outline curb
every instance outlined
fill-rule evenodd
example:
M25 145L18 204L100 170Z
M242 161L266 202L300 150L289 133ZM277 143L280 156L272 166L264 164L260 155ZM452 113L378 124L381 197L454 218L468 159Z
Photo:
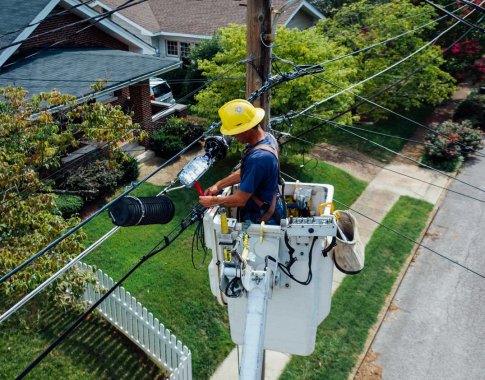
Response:
M415 244L410 255L409 255L393 285L393 286L382 308L377 317L377 321L371 328L363 350L356 360L356 364L349 375L347 380L354 380L365 361L365 360L368 355L376 336L380 329L385 318L389 311L390 307L403 280L403 279L412 263L418 255L418 251L421 247ZM425 227L416 241L421 244L445 198L447 190L443 189L429 216ZM445 188L448 189L453 179L449 178Z

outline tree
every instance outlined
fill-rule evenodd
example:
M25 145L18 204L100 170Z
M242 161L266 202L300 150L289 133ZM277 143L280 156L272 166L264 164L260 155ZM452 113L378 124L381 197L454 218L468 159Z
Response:
M78 222L77 218L65 219L57 213L54 203L54 195L49 193L49 184L42 180L40 173L47 169L59 167L61 155L69 148L77 144L77 136L96 141L105 143L113 153L116 149L116 142L122 140L133 140L137 134L143 137L138 125L131 124L131 117L123 113L120 107L95 103L76 105L74 97L60 94L57 90L29 97L26 91L20 88L7 87L0 89L0 216L0 275L4 275L37 252ZM49 252L0 285L0 298L14 300L37 286L70 260L82 250L85 236L81 231L64 240ZM71 270L50 288L49 297L63 304L68 303L82 291L87 275L75 270ZM53 115L49 110L54 106L64 110Z
M220 49L211 60L205 59L198 61L198 66L205 77L214 81L208 87L196 95L197 104L193 107L200 115L213 119L217 119L217 110L224 103L235 98L245 98L245 63L241 64L236 63L246 58L246 26L233 25L219 30L218 35ZM335 91L334 87L319 78L328 78L339 85L345 87L351 84L357 72L354 59L350 57L345 60L341 60L325 67L325 71L316 76L310 75L287 82L271 90L271 112L273 116L285 114L291 110L299 111L313 103L331 96ZM273 59L273 74L294 70L294 66L289 61L296 65L313 64L324 62L347 52L348 48L336 44L313 29L301 31L280 27L278 31L273 52L278 56ZM353 104L355 96L348 94L344 94L311 111L325 117L329 117ZM311 118L296 122L290 129L293 133L314 123ZM351 116L347 115L343 122L351 122Z
M317 26L318 32L340 45L345 46L354 51L414 29L430 22L436 17L435 11L429 6L416 6L407 0L401 0L383 4L376 4L370 1L363 0L343 7L331 18L325 20ZM423 69L377 99L378 103L395 110L407 110L427 104L437 104L446 98L454 89L454 79L448 74L439 68L444 62L439 46L434 45L425 49L397 67L365 83L361 89L361 93L368 96L413 72L418 66L425 65ZM420 48L437 34L432 32L437 23L432 24L400 38L361 53L356 57L358 70L357 79L362 80L384 69ZM358 108L360 113L367 113L375 119L386 117L386 112L369 105Z

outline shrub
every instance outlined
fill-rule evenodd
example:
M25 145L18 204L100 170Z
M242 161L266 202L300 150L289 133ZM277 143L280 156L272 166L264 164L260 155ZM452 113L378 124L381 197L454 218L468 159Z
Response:
M70 173L64 183L63 187L68 190L77 192L86 201L91 201L102 195L112 194L116 189L118 182L122 176L121 171L113 166L108 160L97 160L83 167L79 168L76 172Z
M80 212L84 205L84 202L81 196L64 194L60 194L55 196L55 209L66 219Z
M430 145L426 146L425 154L423 158L423 162L429 165L442 170L449 171L455 170L463 161L479 149L483 148L482 141L482 137L480 131L472 126L471 122L465 121L460 124L451 121L447 121L433 127L433 130L440 134L429 132L425 138L425 142Z
M125 184L130 183L137 180L138 176L140 175L140 171L138 161L130 155L122 153L117 157L117 161L120 166L121 176L117 184Z
M159 130L152 135L152 148L156 153L158 155L164 158L170 158L183 149L185 145L180 137L168 134L163 130Z
M485 95L473 94L461 103L456 110L453 117L453 121L457 121L470 120L473 126L474 127L478 127L485 131Z
M174 117L170 117L167 122L163 129L167 135L171 135L179 137L185 145L189 144L193 141L203 133L205 128L201 125L183 118Z

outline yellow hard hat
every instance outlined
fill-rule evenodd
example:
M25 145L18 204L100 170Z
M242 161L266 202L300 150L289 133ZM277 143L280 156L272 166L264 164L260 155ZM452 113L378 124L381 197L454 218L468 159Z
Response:
M265 111L263 109L255 107L247 101L242 99L236 99L226 103L220 108L218 112L222 122L221 132L225 135L235 135L249 130L259 124L265 115Z

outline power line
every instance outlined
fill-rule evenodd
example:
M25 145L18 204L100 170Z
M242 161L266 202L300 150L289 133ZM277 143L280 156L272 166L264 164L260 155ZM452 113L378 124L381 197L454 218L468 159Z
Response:
M14 46L20 45L26 42L37 39L45 35L55 33L67 28L81 24L83 24L96 19L95 23L103 20L115 13L119 11L142 3L148 0L140 0L134 3L132 2L136 0L127 0L124 4L110 11L104 13L71 23L49 30L24 39L19 41L14 42L0 47L0 51L1 51Z
M316 115L310 114L305 114L305 116L315 118L335 127L336 128L349 134L351 134L367 142L386 150L412 162L416 163L417 165L425 167L442 175L455 180L466 185L482 192L485 192L485 190L479 187L462 180L461 180L442 171L425 164L403 154L399 152L393 150L385 146L346 129L346 125L336 123L332 121L328 120Z
M482 274L472 269L449 257L440 253L421 243L416 241L403 233L380 222L354 209L348 205L334 198L333 201L340 204L349 210L358 214L382 227L411 242L427 250L456 265L484 279L485 279L485 275ZM297 179L286 173L282 171L281 173L291 179L296 181Z
M59 12L52 14L49 15L41 20L37 22L28 24L15 30L4 33L0 35L0 39L8 35L23 31L26 28L38 25L44 21L48 19L62 15L71 11L72 10L96 1L97 0L88 0L88 1L69 7L69 8Z
M461 2L475 9L476 10L480 11L481 13L485 13L485 8L482 7L470 1L466 0L458 0Z
M429 0L424 0L424 1L438 10L452 17L460 22L465 24L473 28L482 32L483 33L485 33L485 29L475 24L470 22L463 17L463 18L458 16L439 6Z
M367 99L372 99L378 97L399 84L406 81L410 78L426 68L428 66L436 59L441 56L441 52L428 62L417 67L417 68L406 75L387 86L377 91L370 95ZM356 110L362 105L368 102L363 100L356 104L347 108L346 110L340 112L336 115L330 118L331 121L335 120L349 112ZM457 43L467 36L474 28L470 28L452 43L443 50L447 51L453 47ZM321 127L326 123L322 123L296 135L298 137L305 135ZM285 120L285 116L277 118L273 118L273 123L278 123L282 120ZM283 145L292 141L289 140L285 142L284 141ZM483 16L479 19L482 20L485 16ZM289 113L292 115L295 113Z
M292 118L300 116L304 114L310 110L346 92L379 76L389 71L404 62L408 60L426 48L430 46L438 40L442 36L448 32L457 25L460 23L458 22L451 26L440 33L435 37L413 52L400 60L394 63L382 70L350 86L345 89L338 92L326 98L319 101L315 102L311 105L303 110L292 116Z
M69 336L92 312L118 288L142 265L153 256L165 249L175 240L192 224L201 219L204 211L199 204L199 207L196 206L184 220L166 236L150 251L139 260L129 271L125 273L120 280L95 302L73 323L48 347L31 362L15 379L22 379L53 350ZM165 243L159 248L161 243Z
M347 157L353 160L385 170L408 178L424 183L455 194L483 203L485 203L485 200L480 199L467 194L456 191L443 186L438 185L432 182L426 181L421 179L399 171L391 169L386 166L377 164L370 161L364 160L353 155L348 154L343 152L339 150L334 151L341 157ZM273 131L282 135L286 137L290 137L313 146L317 145L315 142L311 142L307 140L285 133L274 130ZM314 154L310 152L311 155L317 159L320 158ZM318 145L320 147L330 151L330 149Z
M322 81L351 94L356 97L363 100L368 103L373 105L390 113L414 124L430 132L443 137L449 137L443 133L438 131L397 112L376 102L366 98L352 91L345 89L337 84L326 79L316 74L311 74L315 77ZM458 141L457 144L463 147L467 147L466 145ZM485 157L485 155L479 152L476 152L478 156L482 156ZM366 132L380 134L380 133L372 131L366 130ZM425 145L432 145L421 142L415 142ZM388 135L388 136L396 138L401 138L396 136ZM355 128L354 126L350 128Z

